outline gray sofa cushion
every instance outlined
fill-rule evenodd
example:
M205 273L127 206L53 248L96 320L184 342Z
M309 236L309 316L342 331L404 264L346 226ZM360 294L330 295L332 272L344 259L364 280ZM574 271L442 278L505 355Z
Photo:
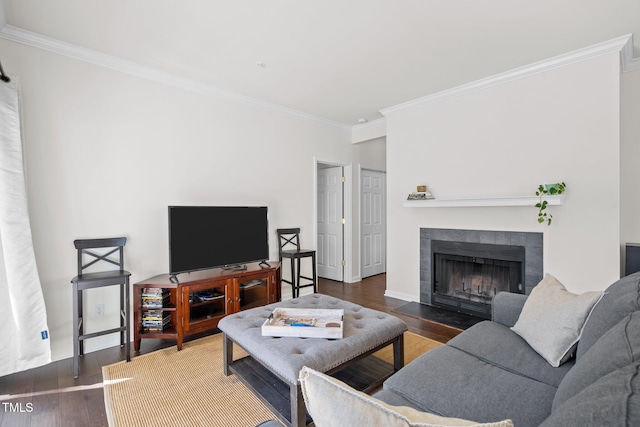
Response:
M562 404L542 423L540 427L569 427L573 426L580 427L591 426L595 427L614 426L628 426L637 425L640 415L640 363L634 363L608 374L586 388Z
M382 401L390 405L397 406L404 406L414 408L412 409L422 410L422 409L410 401L390 390L381 389L371 396Z
M299 381L307 411L313 419L315 425L325 427L334 426L338 427L343 426L428 427L444 426L493 427L514 427L512 420L503 420L493 423L479 423L474 421L448 417L442 417L434 414L404 406L393 406L354 389L343 382L323 373L305 367L301 370Z
M492 299L492 320L509 327L514 326L517 321L526 301L528 297L527 295L505 292L500 292Z
M556 388L552 386L507 371L487 363L449 345L437 347L412 362L384 382L384 390L394 392L410 402L413 406L425 411L445 416L469 419L479 422L494 422L511 418L517 427L537 426L549 415Z
M506 370L541 382L551 386L558 387L567 373L574 366L574 360L570 361L556 368L553 367L541 356L522 338L508 327L494 322L484 321L468 329L451 340L447 344L472 355L488 363Z
M591 348L602 335L631 313L640 310L640 273L635 273L619 280L607 288L602 298L595 306L584 328L577 350L576 356L578 360Z
M575 365L573 369L569 372L559 387L553 402L554 409L605 375L618 369L640 360L640 311L628 316L603 335Z

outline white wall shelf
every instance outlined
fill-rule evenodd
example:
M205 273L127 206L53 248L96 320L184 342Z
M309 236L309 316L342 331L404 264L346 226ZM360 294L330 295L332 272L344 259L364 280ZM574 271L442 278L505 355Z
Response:
M493 207L498 206L502 207L515 206L535 206L539 201L539 197L535 196L522 196L508 197L470 197L448 198L439 198L427 200L404 200L403 207ZM549 206L554 205L563 205L565 196L563 195L554 195L552 196L546 196L542 199L547 201Z

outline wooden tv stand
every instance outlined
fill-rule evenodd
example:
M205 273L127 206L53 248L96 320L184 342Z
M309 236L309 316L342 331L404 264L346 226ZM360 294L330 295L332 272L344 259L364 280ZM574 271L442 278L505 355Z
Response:
M178 279L179 283L173 283L169 274L158 275L137 283L133 284L134 324L134 350L139 353L141 338L177 339L177 350L181 350L184 337L214 329L224 316L244 310L281 301L280 265L279 261L269 261L267 266L256 263L247 264L244 270L228 270L219 268L179 274ZM151 307L144 305L148 298L145 289L161 289L169 296L161 307ZM142 321L157 317L170 319L169 323L160 328L148 328Z

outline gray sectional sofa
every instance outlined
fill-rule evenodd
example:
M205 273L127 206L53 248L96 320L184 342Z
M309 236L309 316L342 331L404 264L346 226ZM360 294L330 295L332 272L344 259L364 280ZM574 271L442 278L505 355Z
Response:
M558 367L553 367L510 328L516 323L527 298L523 295L500 293L494 299L492 321L484 321L468 329L444 345L428 352L412 362L388 379L381 390L373 396L391 405L405 406L448 417L455 417L482 422L494 422L510 418L516 427L535 426L640 426L640 272L619 280L607 289L588 317L575 353L575 357Z

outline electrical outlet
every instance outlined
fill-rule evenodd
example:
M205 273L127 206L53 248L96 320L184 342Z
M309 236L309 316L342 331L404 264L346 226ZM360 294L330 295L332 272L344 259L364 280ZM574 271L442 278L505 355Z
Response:
M98 317L103 317L104 315L104 308L105 308L103 303L101 303L95 305L95 316Z

